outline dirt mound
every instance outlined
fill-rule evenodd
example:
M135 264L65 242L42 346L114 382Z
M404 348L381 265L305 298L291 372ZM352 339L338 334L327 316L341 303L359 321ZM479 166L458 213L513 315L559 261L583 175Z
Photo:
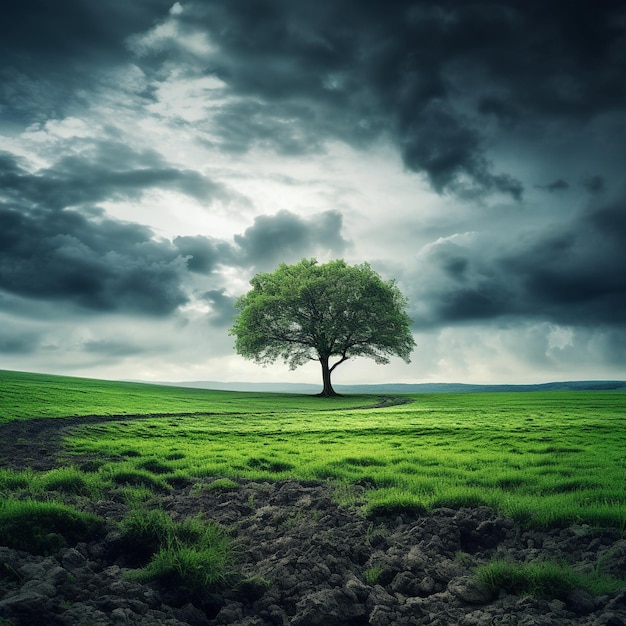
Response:
M566 560L578 571L588 571L602 564L603 572L626 578L626 542L617 531L596 532L583 526L540 532L527 530L485 508L453 510L441 508L421 517L369 520L334 503L330 486L318 483L237 481L236 485L205 479L169 493L159 505L177 521L200 514L226 527L236 548L238 576L229 586L198 598L164 585L132 583L125 575L138 565L131 557L116 523L128 510L118 502L96 502L86 506L107 519L108 533L96 542L77 544L49 558L0 547L0 616L10 625L50 624L98 626L112 624L162 625L325 626L480 625L484 624L625 626L626 622L626 592L599 597L576 589L559 598L537 599L503 593L491 594L475 584L472 574L476 566L496 556L524 563L540 559Z

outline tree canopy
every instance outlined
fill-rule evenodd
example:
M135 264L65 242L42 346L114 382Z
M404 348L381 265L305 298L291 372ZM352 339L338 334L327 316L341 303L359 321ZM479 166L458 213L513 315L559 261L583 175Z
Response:
M410 320L406 312L407 301L393 280L385 281L366 263L350 266L340 259L319 265L315 259L304 259L293 265L281 264L274 272L257 274L250 282L252 289L238 299L235 305L240 311L230 332L236 339L235 346L237 353L260 364L267 364L283 358L292 370L310 360L319 361L322 368L323 396L336 395L331 383L331 374L340 364L353 357L368 357L381 364L389 363L389 356L398 356L408 363L410 354L415 345L409 326Z

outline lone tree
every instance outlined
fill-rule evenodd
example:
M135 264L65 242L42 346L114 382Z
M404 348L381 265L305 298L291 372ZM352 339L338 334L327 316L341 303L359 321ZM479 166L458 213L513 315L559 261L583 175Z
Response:
M250 282L252 289L238 299L235 305L240 311L230 332L236 339L236 352L261 364L267 364L283 358L292 370L310 360L319 361L322 369L323 389L320 396L337 396L331 384L331 373L342 363L352 357L362 356L371 358L382 364L389 362L388 356L397 355L407 362L415 343L409 329L410 320L405 311L407 302L393 280L385 281L366 263L350 267L342 259L319 265L315 259L304 259L293 265L281 264L273 273L259 273Z

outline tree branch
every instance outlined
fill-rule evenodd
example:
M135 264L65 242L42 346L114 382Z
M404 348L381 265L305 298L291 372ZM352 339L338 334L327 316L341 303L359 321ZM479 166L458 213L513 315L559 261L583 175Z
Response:
M345 361L349 359L348 355L347 357L345 350L343 354L342 353L342 358L338 361L331 367L329 371L332 373L336 367Z

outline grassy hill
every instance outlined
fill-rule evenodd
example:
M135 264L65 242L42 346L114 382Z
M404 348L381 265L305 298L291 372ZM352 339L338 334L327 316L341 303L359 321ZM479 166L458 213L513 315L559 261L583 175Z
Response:
M406 511L415 513L436 507L488 506L533 526L581 522L626 529L626 488L625 484L626 394L618 391L546 391L527 393L422 394L402 397L411 403L381 405L377 396L348 396L331 400L299 395L212 391L20 373L0 372L0 423L18 422L36 417L109 416L109 421L84 424L74 418L56 467L48 472L0 470L0 494L28 492L44 498L63 476L94 497L117 490L154 489L158 494L195 477L245 477L262 481L293 477L303 480L325 480L336 486L337 497L349 504L353 485L366 486L365 514ZM110 420L110 416L134 416L138 419Z
M241 395L221 391L149 384L133 382L123 382L0 370L0 422L37 417L61 417L95 415L143 415L251 412L262 410L303 410L319 406L319 399L295 394L285 394L249 393ZM350 406L371 402L371 398L356 396L333 399L333 407Z

